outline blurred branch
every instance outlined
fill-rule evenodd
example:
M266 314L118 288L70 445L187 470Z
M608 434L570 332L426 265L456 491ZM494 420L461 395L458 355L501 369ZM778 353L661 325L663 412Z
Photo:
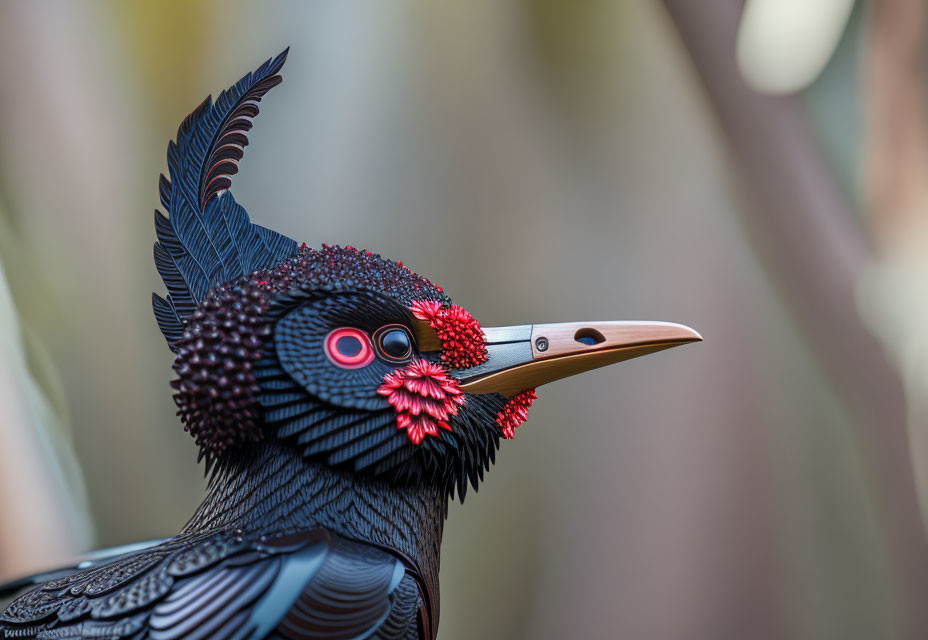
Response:
M884 0L873 4L870 15L865 63L866 71L866 145L865 152L867 213L878 252L865 275L861 288L861 306L866 318L892 354L906 385L910 435L915 476L924 521L928 522L928 334L924 321L928 308L925 284L928 274L928 133L926 126L925 65L926 10L923 3L903 0Z
M868 192L867 212L870 218L871 228L881 250L892 250L890 245L904 241L909 232L921 225L928 207L928 157L924 71L925 5L907 0L882 0L873 4L870 13L868 46L866 52L866 87L865 92L867 121L866 177Z
M904 395L900 381L857 313L855 288L871 250L818 147L798 99L768 97L752 91L743 81L735 62L735 44L742 4L737 0L717 0L695 3L684 0L664 0L665 6L687 48L728 141L738 169L748 187L753 205L744 209L747 222L768 265L777 274L792 309L833 380L859 418L866 457L878 487L878 503L887 534L893 573L901 583L902 605L910 637L928 637L928 610L921 601L928 590L928 554L918 510L907 436Z

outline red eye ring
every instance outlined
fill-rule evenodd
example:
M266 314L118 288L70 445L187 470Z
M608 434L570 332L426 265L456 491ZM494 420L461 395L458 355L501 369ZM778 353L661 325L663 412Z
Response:
M356 328L345 327L334 330L328 334L324 340L324 346L326 354L330 361L337 366L348 369L353 369L365 367L372 362L375 356L369 337L366 333ZM352 342L355 346L359 345L356 352L352 353L345 346L351 346Z

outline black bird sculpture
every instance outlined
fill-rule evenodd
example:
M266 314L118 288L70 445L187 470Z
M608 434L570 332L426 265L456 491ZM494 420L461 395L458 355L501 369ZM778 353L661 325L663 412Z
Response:
M0 635L17 638L282 639L435 639L439 621L439 549L449 501L479 484L502 439L512 438L535 398L536 386L587 370L701 339L692 329L672 323L624 322L541 324L485 328L440 288L399 263L350 246L313 249L253 223L229 191L262 97L279 82L286 51L250 73L212 102L209 98L184 120L166 152L170 178L160 177L160 200L168 215L155 211L154 259L169 295L153 297L154 314L175 359L174 398L184 427L195 439L210 478L205 499L178 536L145 546L110 550L76 567L18 582L27 589L0 614Z

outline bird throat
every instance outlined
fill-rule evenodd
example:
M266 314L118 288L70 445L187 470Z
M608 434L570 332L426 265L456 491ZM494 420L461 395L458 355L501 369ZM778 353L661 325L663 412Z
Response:
M381 480L367 479L321 464L309 463L295 451L274 441L255 446L246 454L223 461L210 480L206 497L184 528L182 535L216 530L241 529L256 534L323 527L343 536L390 550L413 562L426 580L437 582L440 547L448 497L436 487L414 486L396 486Z

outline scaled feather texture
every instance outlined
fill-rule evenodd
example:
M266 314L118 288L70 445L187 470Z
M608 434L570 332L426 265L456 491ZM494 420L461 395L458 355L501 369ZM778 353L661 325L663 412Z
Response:
M167 215L155 211L154 259L169 294L152 298L156 318L175 356L173 389L179 417L200 448L210 479L206 498L178 537L138 550L109 555L98 563L20 581L13 587L34 586L0 614L0 638L122 638L160 640L180 638L300 640L306 638L393 640L434 640L439 621L438 564L441 536L449 500L476 488L494 460L501 438L511 438L535 397L531 389L511 399L496 393L468 393L451 370L478 366L489 359L484 331L474 318L425 277L367 250L326 245L317 251L253 223L229 191L262 97L279 82L286 50L212 100L207 99L182 124L168 148L168 177L160 177L160 196ZM337 353L340 331L351 335L359 351ZM346 360L365 347L372 353L362 367ZM434 333L435 341L417 337L415 329Z
M297 243L290 238L250 222L248 215L227 190L248 142L247 136L263 95L282 81L279 72L288 54L286 50L220 94L214 104L209 97L179 126L176 142L170 142L168 148L169 179L161 175L160 200L169 217L155 211L155 225L158 241L154 246L155 263L169 293L167 297L153 296L153 307L159 325L173 351L190 316L214 286L272 266L297 252Z

